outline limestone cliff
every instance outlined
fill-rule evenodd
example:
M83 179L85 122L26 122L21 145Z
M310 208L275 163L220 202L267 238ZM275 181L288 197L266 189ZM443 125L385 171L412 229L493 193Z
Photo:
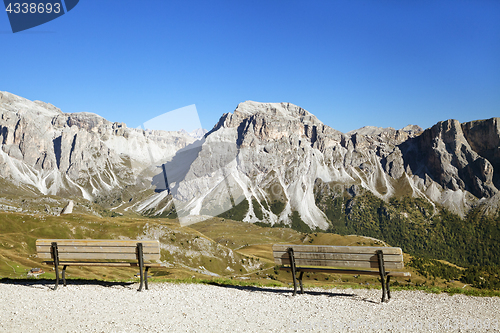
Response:
M137 212L152 214L172 213L174 205L178 216L187 220L199 216L214 216L229 211L238 211L244 221L289 224L299 220L313 228L327 229L331 222L318 204L318 196L357 195L367 190L382 200L404 196L421 198L433 206L438 204L462 216L475 205L487 202L490 207L498 207L500 179L500 126L499 117L460 124L457 120L445 120L425 130L412 124L401 129L366 127L345 134L324 124L308 111L289 103L260 103L249 101L239 104L234 113L225 113L209 133L147 131L129 128L121 123L112 123L93 113L64 113L53 105L37 101L33 102L6 92L0 92L0 175L4 181L28 186L43 194L52 194L66 197L75 195L94 200L105 197L108 193L134 184L157 191L130 203ZM202 138L196 142L192 135Z
M129 128L122 123L112 123L95 114L89 113L64 113L53 105L37 101L33 102L6 92L0 92L0 173L2 177L18 184L30 185L42 193L65 196L76 195L91 199L115 188L130 184L135 184L139 175L150 166L165 160L174 155L177 150L193 142L193 138L189 135L175 132L151 131Z
M243 202L247 208L244 220L251 222L260 221L289 224L293 212L298 212L301 220L311 227L327 228L329 221L315 203L318 185L331 187L328 196L337 192L366 190L385 200L393 196L410 196L424 198L433 204L437 203L462 216L480 199L492 197L498 192L495 182L495 170L500 169L497 158L498 148L498 129L496 119L462 125L456 120L443 121L424 131L418 126L410 125L402 129L366 127L344 134L325 125L313 115L300 107L287 103L258 103L249 101L240 104L233 113L224 114L200 146L193 147L193 156L186 165L179 156L164 166L173 185L171 193L181 216L198 215L217 215ZM490 133L491 142L483 144L478 133L486 132L485 125ZM139 209L152 209L157 201L151 200Z

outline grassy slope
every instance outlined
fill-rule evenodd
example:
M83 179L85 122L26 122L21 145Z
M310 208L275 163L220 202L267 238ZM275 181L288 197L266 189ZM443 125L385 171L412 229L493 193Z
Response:
M279 243L323 245L382 246L382 242L361 236L345 236L329 233L322 233L302 234L288 228L265 228L243 222L220 219L217 218L190 226L217 241L235 249L240 253L256 257L271 263L273 262L272 249L272 244ZM365 276L334 275L321 273L311 274L305 275L305 284L312 286L324 286L325 284L348 285L379 286L377 277ZM409 281L401 278L392 280L403 286L422 286L448 288L462 288L464 284L457 281L450 282L440 278L434 279L424 277L413 268L406 265L405 271L411 272L412 277ZM292 282L290 273L277 270L273 268L263 271L258 271L247 275L251 281L260 281L269 279L288 284ZM409 254L404 254L405 265L413 258Z
M55 278L50 266L41 265L41 260L36 258L35 243L36 238L85 238L104 239L124 237L134 239L139 237L159 239L162 245L162 261L167 263L170 267L152 271L153 277L161 280L182 279L214 279L202 273L205 269L228 279L244 277L250 283L288 285L292 282L290 273L277 270L272 260L272 243L342 245L361 245L374 246L381 245L378 241L359 236L344 236L328 233L303 234L287 228L265 228L246 223L216 218L187 227L182 227L173 220L124 217L102 218L80 214L76 214L56 217L48 215L30 215L15 213L0 213L0 276L10 278L25 278L29 268L42 267L46 272L41 278ZM305 284L311 286L321 286L333 284L339 286L379 286L377 278L368 276L335 275L320 273L305 275ZM122 269L99 267L71 267L68 271L68 278L75 278L109 280L131 280L137 271L133 269ZM441 279L428 279L417 273L415 269L407 266L405 270L412 273L411 280L397 279L396 285L409 286L421 286L449 288L460 288L464 285L459 282L448 282ZM405 263L412 258L405 253Z
M213 241L191 228L183 227L169 219L132 218L128 217L102 218L80 214L74 214L61 216L41 215L29 215L17 213L0 213L0 276L15 278L25 277L28 270L35 267L40 267L47 271L46 277L53 277L51 267L42 264L41 260L36 258L35 240L39 238L74 239L117 239L121 237L133 239L141 238L152 239L160 239L162 252L161 260L169 265L168 269L157 270L154 274L160 276L166 276L184 278L192 276L199 277L205 276L199 273L209 271L225 277L235 273L246 273L255 266L263 266L263 263L254 263L253 260ZM136 273L135 269L113 269L102 267L84 267L80 268L70 267L67 275L89 279L125 279L130 278ZM192 270L186 267L199 270L199 272Z

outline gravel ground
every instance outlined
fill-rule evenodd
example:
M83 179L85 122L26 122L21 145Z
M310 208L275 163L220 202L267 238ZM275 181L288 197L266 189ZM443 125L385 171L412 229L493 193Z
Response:
M381 290L352 289L306 290L305 294L292 297L290 289L259 287L241 287L186 284L152 283L147 291L137 292L138 284L72 284L54 291L52 282L42 281L0 283L0 332L33 332L49 330L53 332L315 332L468 332L500 332L500 297L473 297L461 295L429 294L418 291L394 291L390 303L380 303Z

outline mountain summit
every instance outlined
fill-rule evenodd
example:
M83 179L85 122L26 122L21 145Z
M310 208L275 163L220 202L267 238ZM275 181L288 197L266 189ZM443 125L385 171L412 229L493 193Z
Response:
M116 122L112 123L93 113L64 113L53 105L37 101L33 102L18 96L5 92L0 92L0 173L3 178L17 185L27 187L42 194L66 196L75 195L91 200L112 191L135 183L140 175L152 165L160 163L172 156L181 148L195 141L190 135L177 132L149 131L127 128L125 124Z
M402 129L367 127L344 134L325 125L309 112L291 103L260 103L248 101L238 105L234 113L225 113L209 133L181 178L175 179L176 187L172 194L180 215L217 215L229 209L240 211L240 219L250 222L264 222L272 224L289 224L292 216L313 228L325 229L331 224L317 196L335 196L341 193L355 194L368 191L382 200L404 196L420 198L434 206L438 204L462 216L477 202L495 196L498 186L494 171L500 168L495 157L498 151L498 118L462 124L455 120L442 121L426 131L415 125L408 125ZM483 145L480 152L475 151L479 145L477 138L478 127L492 144ZM145 205L143 209L156 209L155 205Z
M497 207L500 184L500 117L460 124L456 119L443 121L426 130L412 124L401 129L366 127L345 134L324 124L308 111L291 103L262 103L247 101L239 104L233 113L225 113L209 133L197 132L198 142L186 132L147 131L129 128L121 123L112 123L97 115L89 113L66 114L52 105L37 101L33 102L6 92L0 92L0 170L3 180L39 193L66 196L76 195L92 200L113 194L118 198L125 189L135 188L126 207L142 213L168 215L175 211L180 218L221 215L250 222L284 225L304 224L311 228L328 229L332 222L332 215L325 202L341 196L353 197L366 192L383 201L404 197L416 198L433 207L442 207L463 217L474 206L489 202L491 207Z

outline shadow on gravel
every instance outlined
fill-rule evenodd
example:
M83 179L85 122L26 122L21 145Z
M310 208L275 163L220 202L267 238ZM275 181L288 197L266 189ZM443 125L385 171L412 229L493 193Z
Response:
M382 302L380 301L374 301L370 299L366 298L360 298L360 300L370 303L376 304L380 304Z
M255 292L265 292L279 294L288 295L293 296L293 290L287 289L279 289L271 287L249 286L240 286L228 285L217 283L208 283L208 284L224 288L235 289L244 291ZM355 294L340 293L336 293L325 291L309 291L305 290L303 294L312 295L322 295L330 297L359 297ZM298 291L297 296L302 295Z
M35 278L27 279L20 279L0 278L0 284L20 285L37 288L43 286L53 289L55 285L55 280L39 279L33 279ZM76 285L97 285L105 287L113 287L118 286L125 287L134 285L137 282L112 282L95 280L77 279L67 279L67 286ZM58 288L64 288L61 281Z

